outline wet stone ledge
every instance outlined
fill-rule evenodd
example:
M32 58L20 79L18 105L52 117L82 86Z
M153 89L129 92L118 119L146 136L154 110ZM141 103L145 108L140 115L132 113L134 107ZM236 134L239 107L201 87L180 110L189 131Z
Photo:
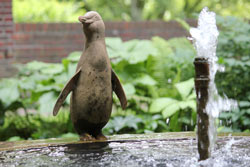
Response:
M0 151L5 151L21 149L37 148L41 147L56 146L61 146L71 144L77 144L92 143L96 142L97 143L104 143L119 142L123 142L144 141L165 140L171 140L169 141L178 140L196 140L196 133L194 132L169 132L167 133L161 133L139 134L127 134L108 136L108 140L106 141L79 141L79 138L55 138L39 140L29 140L10 142L0 142ZM219 133L218 136L218 140L224 138L229 138L233 137L238 138L249 138L250 140L250 133Z

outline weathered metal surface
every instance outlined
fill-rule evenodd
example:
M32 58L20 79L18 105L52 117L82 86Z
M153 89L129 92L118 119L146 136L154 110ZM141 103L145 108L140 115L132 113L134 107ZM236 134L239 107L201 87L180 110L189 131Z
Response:
M210 157L211 155L210 145L211 145L209 138L209 117L207 113L206 112L206 106L208 101L209 91L209 81L210 83L209 74L209 64L208 59L204 58L196 58L194 62L195 68L195 83L197 107L197 127L198 133L197 131L198 139L198 151L200 156L200 160L204 160Z

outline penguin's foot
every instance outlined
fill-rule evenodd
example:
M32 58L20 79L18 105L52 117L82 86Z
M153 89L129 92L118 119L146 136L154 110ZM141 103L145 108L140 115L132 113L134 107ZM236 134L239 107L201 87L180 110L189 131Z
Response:
M95 137L96 139L97 140L102 141L106 141L108 138L101 133L99 134Z
M89 134L87 133L82 133L84 134L80 135L80 141L95 141L95 138Z

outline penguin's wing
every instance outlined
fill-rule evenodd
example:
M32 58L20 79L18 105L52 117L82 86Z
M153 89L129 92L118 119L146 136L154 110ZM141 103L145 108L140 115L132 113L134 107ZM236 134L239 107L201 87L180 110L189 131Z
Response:
M115 92L118 97L119 98L122 109L125 109L127 105L127 101L126 96L123 89L121 84L117 76L113 70L111 70L112 72L111 78L112 80L112 88L114 92Z
M53 115L56 116L59 111L59 110L69 93L75 88L77 80L78 80L81 70L81 69L80 67L71 79L70 79L64 87L59 96L54 107L53 111Z

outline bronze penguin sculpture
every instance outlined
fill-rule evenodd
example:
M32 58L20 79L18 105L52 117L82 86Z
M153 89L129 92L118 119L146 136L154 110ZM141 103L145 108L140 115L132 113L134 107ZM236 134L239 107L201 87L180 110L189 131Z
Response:
M107 123L110 117L112 108L112 91L114 91L119 98L122 108L125 109L127 104L126 97L120 82L118 78L112 69L111 66L106 49L105 38L105 25L100 15L94 11L90 11L83 16L79 16L78 20L82 23L85 36L86 37L85 48L77 65L76 73L74 75L68 82L60 93L53 110L53 115L56 116L61 106L70 92L72 92L70 102L70 113L72 122L76 131L80 136L80 140L88 141L95 140L104 140L108 139L102 134L102 129Z

